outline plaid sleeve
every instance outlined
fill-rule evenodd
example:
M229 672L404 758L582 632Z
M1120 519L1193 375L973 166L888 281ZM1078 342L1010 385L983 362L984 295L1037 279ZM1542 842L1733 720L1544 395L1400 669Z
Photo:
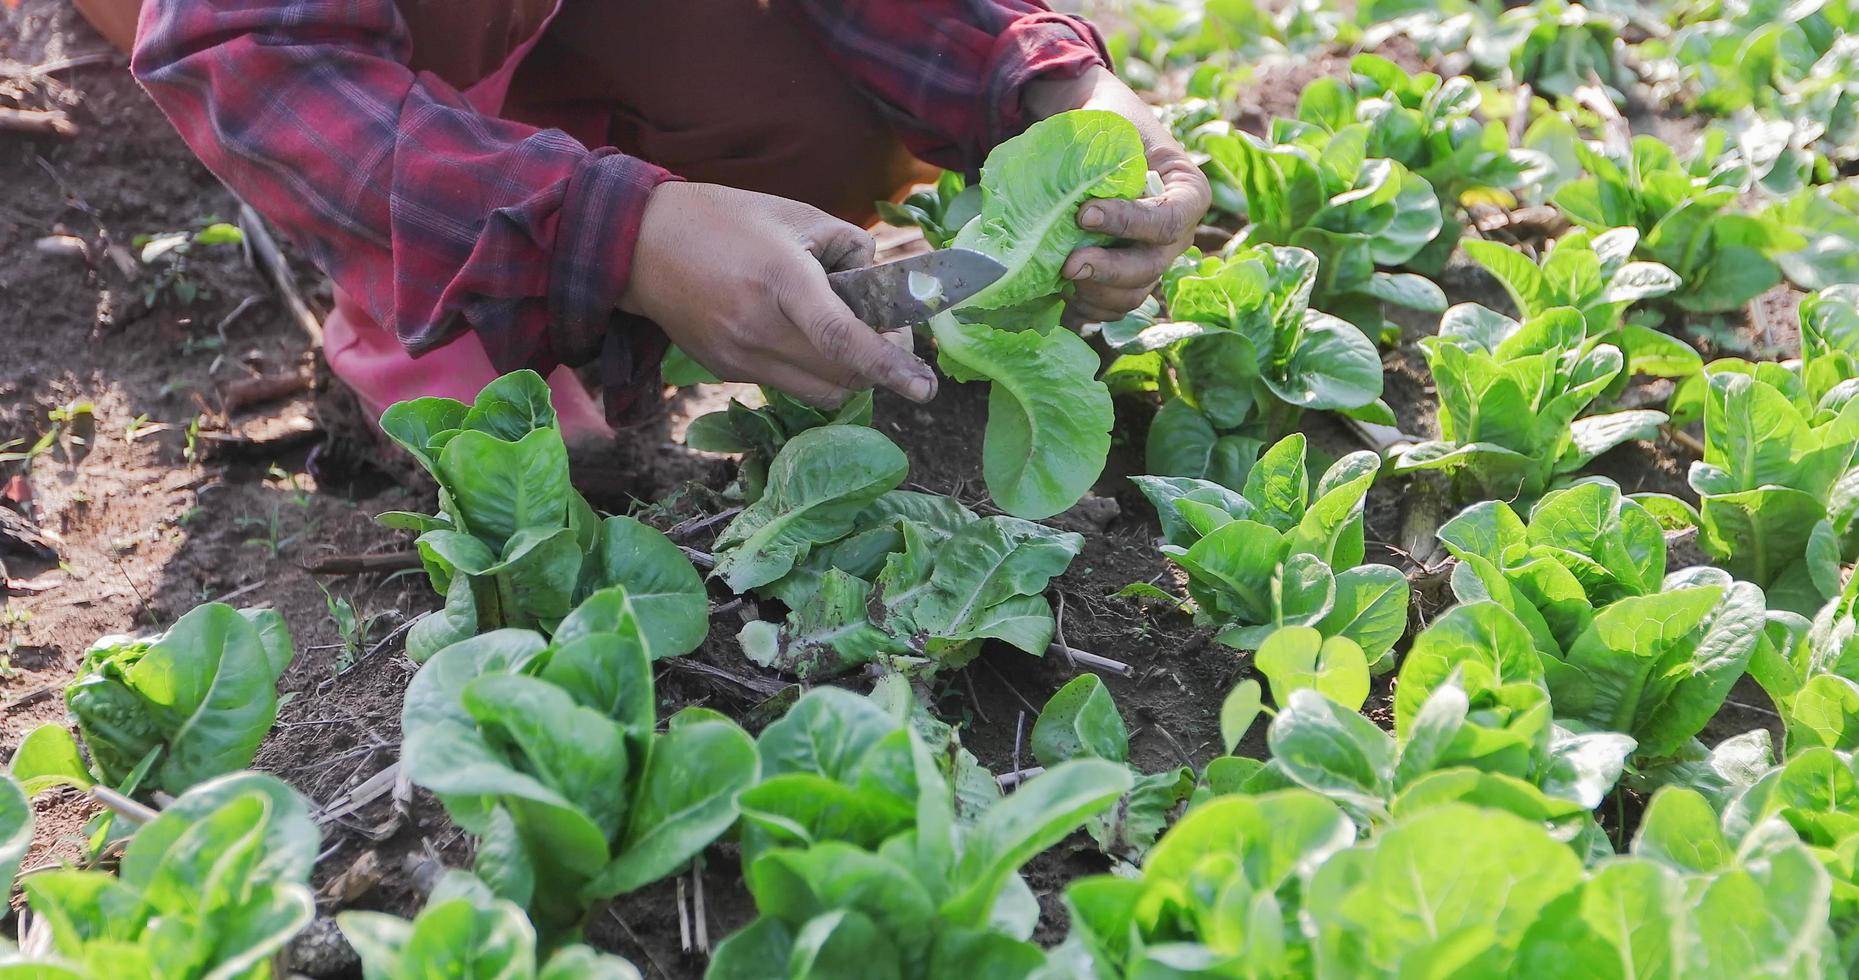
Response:
M408 70L408 30L391 0L146 0L131 68L205 165L283 230L314 262L417 356L471 329L478 333L498 370L583 363L599 354L630 269L633 246L649 192L671 174L611 149L590 150L564 134L485 117L436 77Z
M1027 82L1044 76L1075 77L1095 65L1109 66L1110 59L1099 31L1085 19L1051 12L1041 0L796 0L796 7L832 57L879 106L912 151L921 159L951 169L975 171L993 146L1022 130L1027 123L1020 108L1020 92Z

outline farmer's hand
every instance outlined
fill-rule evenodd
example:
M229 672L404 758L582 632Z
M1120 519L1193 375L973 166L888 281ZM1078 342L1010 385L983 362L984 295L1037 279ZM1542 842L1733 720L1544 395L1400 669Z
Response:
M619 307L654 320L677 346L721 379L768 385L815 405L835 406L852 390L880 385L920 403L933 397L938 383L931 369L911 353L912 334L908 329L882 334L860 321L829 288L826 272L869 265L875 244L868 233L803 203L711 184L667 182L653 190L643 217L628 287Z
M1023 109L1040 119L1069 109L1089 108L1113 111L1133 122L1141 133L1149 168L1161 176L1163 189L1160 195L1136 200L1093 200L1079 208L1080 227L1114 236L1122 241L1107 247L1090 246L1075 250L1062 268L1062 274L1076 284L1066 312L1076 321L1115 320L1139 305L1154 288L1165 271L1192 243L1196 229L1211 204L1211 190L1203 174L1146 103L1108 70L1096 66L1074 80L1034 80L1022 95Z

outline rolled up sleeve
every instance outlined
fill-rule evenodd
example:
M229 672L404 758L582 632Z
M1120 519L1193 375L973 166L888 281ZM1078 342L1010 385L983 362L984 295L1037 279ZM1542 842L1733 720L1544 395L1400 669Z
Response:
M829 55L880 108L915 156L948 169L975 171L992 147L1026 127L1020 96L1027 82L1044 77L1073 78L1094 66L1111 65L1101 33L1085 19L1054 12L1034 0L796 0L796 6Z
M590 149L563 133L486 117L435 75L410 71L408 30L391 0L147 0L131 68L203 163L270 220L415 356L475 330L499 371L581 364L601 353L627 283L640 222L651 190L674 175L610 148Z

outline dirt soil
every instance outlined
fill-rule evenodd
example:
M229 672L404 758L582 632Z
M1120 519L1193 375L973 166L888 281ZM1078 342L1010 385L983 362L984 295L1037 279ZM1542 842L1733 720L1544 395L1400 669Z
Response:
M133 259L139 238L235 219L239 203L190 154L112 53L60 0L23 0L16 9L0 4L0 106L64 109L80 130L73 138L0 136L0 452L20 452L52 433L49 449L28 461L0 462L0 480L18 473L32 490L25 511L57 546L57 562L1 553L8 578L24 584L0 618L0 757L35 726L64 720L61 694L86 648L101 635L162 628L197 603L214 599L278 609L290 624L298 654L282 684L290 698L255 764L290 781L322 811L397 761L401 696L412 671L395 630L437 603L422 575L406 571L317 576L306 568L335 557L404 555L409 536L373 524L379 511L433 508L433 490L403 462L384 454L350 399L320 369L305 335L235 245L193 248L180 275L159 276ZM1134 581L1176 588L1180 577L1154 548L1155 515L1124 477L1139 471L1148 406L1123 402L1110 466L1093 499L1054 522L1087 533L1087 550L1054 586L1066 645L1131 665L1129 675L1104 674L1132 730L1133 763L1147 770L1204 764L1220 752L1218 704L1251 665L1177 611L1112 595ZM324 821L325 850L317 871L321 913L352 906L413 913L440 866L469 866L470 844L429 795L404 788ZM731 466L677 444L687 420L735 392L710 388L672 398L665 416L578 463L577 476L609 511L670 495L673 503L646 514L658 522L719 509ZM1038 658L993 648L932 691L936 711L962 725L966 744L997 773L1033 763L1016 733L1080 667L1060 656ZM953 495L986 511L978 447L987 412L983 386L950 384L929 408L880 397L876 423L910 453L914 487ZM704 648L662 669L659 694L665 705L710 704L759 729L799 690L746 664L732 638L749 607L720 615ZM698 977L705 957L680 950L678 909L687 882L665 882L618 902L596 919L589 938L662 977ZM81 860L89 798L65 792L35 801L39 829L27 869ZM1431 327L1418 325L1387 356L1389 397L1406 432L1430 433L1434 398L1415 341ZM1041 937L1062 934L1064 882L1110 866L1081 835L1028 868L1045 913ZM1347 51L1264 72L1246 100L1248 129L1294 110L1298 92L1315 77L1346 73ZM714 943L753 915L731 844L717 845L702 869L707 931ZM1631 489L1683 490L1684 451L1664 444L1623 448L1597 465ZM1399 549L1407 488L1396 481L1373 489L1368 507L1371 559L1407 564ZM248 379L299 375L312 383L288 395L222 412L227 395ZM293 966L314 976L356 976L353 956L303 943ZM1445 277L1451 296L1504 306L1495 282L1460 262ZM1333 457L1357 447L1346 428L1314 416L1307 427L1319 452ZM1762 341L1785 346L1793 322L1784 297L1764 313ZM299 263L296 284L323 311L328 292L312 269ZM362 628L346 637L330 611L338 600L353 604ZM55 425L53 410L88 404L75 424ZM1242 754L1265 754L1261 725L1241 745ZM37 244L52 235L81 240L74 250ZM44 75L26 69L68 59L81 62ZM1409 564L1419 586L1444 580Z

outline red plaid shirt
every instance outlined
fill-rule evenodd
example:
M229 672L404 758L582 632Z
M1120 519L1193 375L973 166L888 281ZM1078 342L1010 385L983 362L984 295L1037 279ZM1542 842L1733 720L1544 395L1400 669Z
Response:
M392 0L146 0L132 70L207 166L272 220L341 288L416 355L475 329L499 371L584 363L600 348L628 279L634 244L648 193L670 173L610 148L589 149L563 133L484 116L433 76L410 72L408 31ZM880 107L914 154L937 165L973 171L993 145L1023 128L1018 95L1025 82L1048 73L1070 78L1107 59L1098 33L1086 21L1051 13L1040 0L803 0L797 5L846 75Z

